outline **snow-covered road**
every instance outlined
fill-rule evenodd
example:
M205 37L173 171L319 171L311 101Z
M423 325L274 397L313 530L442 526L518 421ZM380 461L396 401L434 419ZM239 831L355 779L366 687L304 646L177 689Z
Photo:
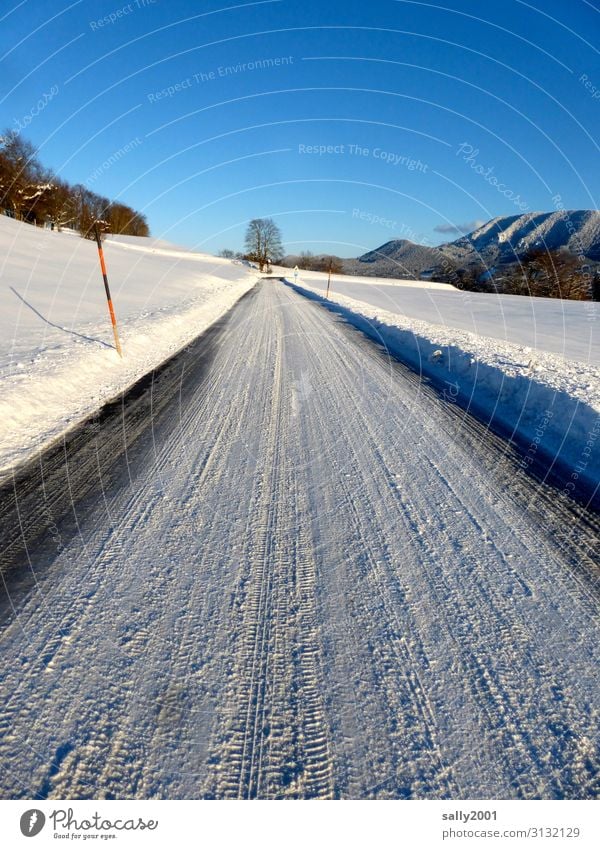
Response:
M6 589L1 611L1 792L4 797L315 798L591 798L599 792L599 663L597 519L523 474L509 448L337 317L275 280L261 282L218 324L157 375L61 446L17 485L18 513L5 490L0 515L7 541L2 561ZM25 538L31 567L23 566Z

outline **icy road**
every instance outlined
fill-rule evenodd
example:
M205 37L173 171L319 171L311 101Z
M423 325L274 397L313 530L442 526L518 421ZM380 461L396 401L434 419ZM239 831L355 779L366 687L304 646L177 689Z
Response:
M513 450L335 316L278 281L263 281L220 323L135 391L74 434L15 482L6 482L0 499L2 532L0 790L5 798L593 798L599 793L598 610L597 518L521 472Z

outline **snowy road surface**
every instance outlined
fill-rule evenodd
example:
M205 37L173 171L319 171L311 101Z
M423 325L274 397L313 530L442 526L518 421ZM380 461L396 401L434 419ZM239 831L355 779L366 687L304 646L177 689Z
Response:
M276 281L263 281L215 327L138 391L122 410L119 403L57 450L17 486L19 509L15 513L10 487L2 497L4 597L1 606L1 790L3 797L317 798L589 798L599 795L598 571L591 555L598 536L596 519L520 472L511 450L331 313Z

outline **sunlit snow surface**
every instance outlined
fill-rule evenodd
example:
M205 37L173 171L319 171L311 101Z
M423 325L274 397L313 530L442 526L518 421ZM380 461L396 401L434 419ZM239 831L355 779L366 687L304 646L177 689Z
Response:
M162 240L108 237L103 249L125 357L121 362L115 349L95 243L73 234L49 231L0 216L0 469L12 465L111 398L198 335L253 285L256 275L243 265L178 248Z
M7 573L0 622L0 793L9 798L595 798L599 789L598 608L597 519L520 470L515 451L334 314L278 281L263 281L219 324L160 373L143 394L125 405L43 465L43 491L18 485L21 528L34 527L26 551L17 526L11 545L20 565ZM49 527L43 538L36 538L35 521ZM67 513L50 525L63 502Z

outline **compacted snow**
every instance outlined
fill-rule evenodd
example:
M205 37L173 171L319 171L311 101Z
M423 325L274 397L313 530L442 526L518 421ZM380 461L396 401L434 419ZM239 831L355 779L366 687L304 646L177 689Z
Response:
M193 253L159 240L111 236L105 242L104 253L125 356L121 361L115 350L95 243L70 233L51 232L0 216L0 470L13 466L123 390L190 341L226 311L254 282L256 277L246 267L206 255Z
M118 404L16 484L19 524L3 554L5 596L1 610L1 792L6 797L41 798L595 798L600 790L598 670L597 518L526 475L512 449L330 311L276 280L264 280L210 331L122 407ZM12 486L2 502L4 522L10 524Z

